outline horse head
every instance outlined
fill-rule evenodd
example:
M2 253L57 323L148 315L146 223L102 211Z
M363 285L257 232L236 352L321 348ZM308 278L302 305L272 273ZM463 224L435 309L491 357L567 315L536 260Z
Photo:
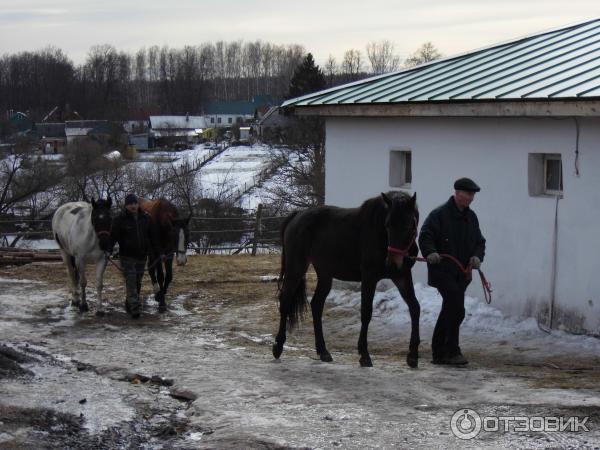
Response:
M409 251L415 241L417 236L418 216L418 209L416 203L416 192L411 198L409 195L401 193L393 196L382 193L381 195L386 208L386 215L384 223L387 235L388 249L386 261L386 266L401 269L403 263L404 257L409 255Z
M189 240L189 224L191 217L191 213L186 219L176 219L172 221L172 242L176 243L176 260L178 266L184 266L187 262L187 256L186 251Z
M112 204L112 200L109 196L107 200L102 199L94 200L93 198L91 202L92 206L92 212L91 219L94 230L98 239L101 250L105 251L110 251L110 236L112 220L111 208Z

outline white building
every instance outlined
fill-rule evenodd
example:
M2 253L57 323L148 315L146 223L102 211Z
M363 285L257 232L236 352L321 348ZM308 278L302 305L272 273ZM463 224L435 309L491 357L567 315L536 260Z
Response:
M152 143L151 147L155 146L181 144L193 144L199 142L202 136L203 131L206 127L206 122L203 116L194 116L187 115L183 116L149 116L149 139Z
M600 334L600 156L600 41L594 37L600 30L600 18L416 67L333 88L286 102L298 115L319 115L326 118L326 203L342 206L354 206L384 190L402 189L417 193L422 222L427 214L451 196L453 180L466 175L483 187L472 206L478 217L488 245L483 269L494 285L494 305L511 314L538 317L542 323L575 331ZM470 285L469 294L482 297L478 278ZM414 276L420 281L427 279L424 264L419 264Z

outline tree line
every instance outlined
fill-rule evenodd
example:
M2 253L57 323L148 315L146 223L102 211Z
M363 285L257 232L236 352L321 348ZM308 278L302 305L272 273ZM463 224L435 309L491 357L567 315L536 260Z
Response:
M208 101L251 100L253 96L266 94L279 99L286 97L294 71L306 55L306 50L299 44L281 45L259 41L218 42L180 48L154 46L140 49L133 53L122 52L110 45L98 45L91 47L83 64L77 65L60 49L51 47L36 51L7 54L0 57L0 110L28 111L30 116L36 120L41 120L56 107L58 112L51 120L62 120L75 118L120 120L145 118L152 114L199 114ZM392 41L369 42L364 53L357 49L348 49L339 63L331 55L322 68L328 87L401 68L438 58L440 54L431 43L426 43L409 58L404 61L397 55Z

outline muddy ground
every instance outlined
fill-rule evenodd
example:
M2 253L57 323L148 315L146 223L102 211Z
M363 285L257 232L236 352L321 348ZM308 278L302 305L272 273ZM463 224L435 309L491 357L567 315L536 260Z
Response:
M0 448L241 448L482 448L600 448L600 353L578 350L577 343L550 345L529 342L520 336L496 338L463 332L463 349L471 363L462 369L431 365L429 341L432 329L423 324L420 367L412 370L404 364L410 329L393 329L385 320L385 311L375 311L368 338L375 368L360 368L355 350L360 322L357 309L335 307L328 301L324 320L325 336L335 362L323 363L316 358L310 317L288 340L282 359L276 362L270 353L278 318L275 277L279 269L279 255L256 256L190 256L187 267L176 268L167 313L158 315L146 278L143 293L147 300L141 319L134 321L125 314L123 306L123 284L116 268L109 266L105 281L108 312L96 317L93 279L88 287L91 311L83 314L68 306L65 271L60 264L42 263L0 269ZM482 416L586 416L587 432L514 431L514 426L503 432L482 431L474 440L458 440L452 433L449 421L456 410L470 407ZM309 284L314 285L314 274L309 275Z

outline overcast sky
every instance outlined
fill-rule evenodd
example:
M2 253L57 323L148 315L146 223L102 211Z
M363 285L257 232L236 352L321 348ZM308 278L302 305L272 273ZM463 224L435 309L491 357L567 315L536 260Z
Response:
M223 1L181 0L93 0L0 0L0 54L39 49L51 45L61 48L77 63L83 62L91 45L108 43L120 50L131 51L154 45L165 45L178 48L210 41L257 40L279 44L300 44L313 54L321 65L331 53L340 61L344 51L352 48L364 51L368 42L384 39L394 42L397 54L404 58L426 41L431 41L445 56L449 56L536 32L600 16L600 0L446 0L298 0L294 1L234 0Z

